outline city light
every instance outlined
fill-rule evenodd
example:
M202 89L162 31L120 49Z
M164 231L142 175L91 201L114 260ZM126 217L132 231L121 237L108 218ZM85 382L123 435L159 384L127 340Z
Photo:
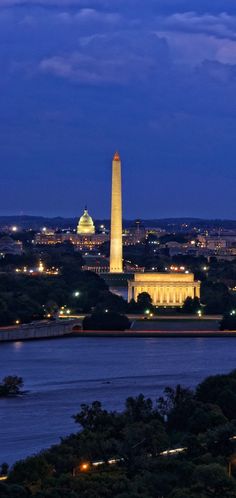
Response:
M11 228L12 232L17 232L18 229L17 226L12 226L12 230Z
M79 297L80 296L80 292L79 291L75 291L77 292L74 292L74 297Z
M83 463L82 465L81 463L80 470L84 472L88 470L89 470L89 463Z
M38 270L41 274L44 270L44 266L42 262L40 260Z

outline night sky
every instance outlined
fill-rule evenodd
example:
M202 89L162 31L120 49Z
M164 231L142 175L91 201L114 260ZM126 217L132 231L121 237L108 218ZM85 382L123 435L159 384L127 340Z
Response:
M117 148L122 158L123 172L124 218L153 218L183 216L236 218L235 184L236 180L236 0L24 0L0 0L0 162L1 168L0 191L0 214L38 214L54 216L78 216L86 203L93 218L109 217L111 164L112 155Z

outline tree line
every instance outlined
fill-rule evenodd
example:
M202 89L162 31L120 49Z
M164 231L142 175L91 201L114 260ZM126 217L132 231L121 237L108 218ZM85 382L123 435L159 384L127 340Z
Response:
M129 397L122 412L110 411L103 407L98 400L89 405L83 404L79 412L73 417L80 431L62 439L61 443L34 456L18 462L10 470L7 481L0 483L0 498L19 498L197 498L235 498L236 494L235 438L236 434L236 370L228 374L209 377L199 384L195 391L179 386L166 388L162 396L155 401L145 397L141 394L135 398ZM7 470L5 462L1 468Z

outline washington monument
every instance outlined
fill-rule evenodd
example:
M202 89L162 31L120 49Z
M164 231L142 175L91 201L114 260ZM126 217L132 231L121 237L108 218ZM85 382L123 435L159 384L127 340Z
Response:
M113 158L112 165L112 186L111 209L111 220L110 243L110 273L123 273L122 248L122 203L121 180L121 163L119 154L116 152Z

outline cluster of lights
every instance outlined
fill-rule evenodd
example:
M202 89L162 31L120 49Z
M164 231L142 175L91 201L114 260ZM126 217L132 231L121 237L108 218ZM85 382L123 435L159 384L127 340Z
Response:
M236 315L236 311L234 310L233 309L230 313L231 317L232 316Z
M62 306L59 312L59 314L60 316L69 315L71 314L71 310L67 308L65 307L67 306Z
M153 313L151 313L151 312L148 308L147 310L146 308L145 313L148 317L153 317Z
M110 465L114 465L124 461L124 459L122 458L113 458L106 461L108 462L103 461L85 462L81 463L80 468L80 472L85 472L89 471L92 467L96 467L101 466L107 463ZM185 447L179 447L181 448L176 448L163 451L158 455L163 456L176 455L184 452L188 449ZM230 438L234 440L235 437ZM151 453L149 456L152 457Z
M181 271L185 271L185 267L184 266L180 266L180 267L172 265L170 268L171 271L178 271L176 272Z
M40 260L38 268L32 269L28 269L26 266L22 268L16 268L16 273L28 273L32 275L39 274L37 273L42 273L48 275L58 275L59 273L59 269L54 267L53 267L49 269L45 269L45 268L42 262Z

